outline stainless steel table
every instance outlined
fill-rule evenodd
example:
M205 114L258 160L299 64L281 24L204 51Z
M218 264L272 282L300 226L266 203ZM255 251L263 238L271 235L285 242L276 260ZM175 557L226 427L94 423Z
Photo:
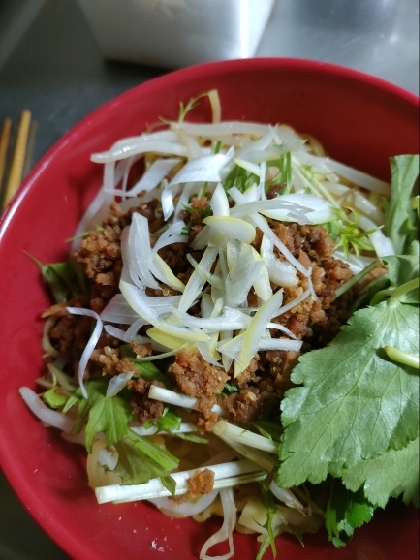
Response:
M126 89L164 73L165 69L151 68L103 60L75 0L0 0L0 123L7 115L17 119L23 107L30 109L38 125L33 160L38 160L52 144L87 113ZM344 65L385 79L418 94L419 88L419 0L276 0L274 9L256 56L278 56L313 59ZM27 514L0 472L0 560L59 560L69 558L43 532Z

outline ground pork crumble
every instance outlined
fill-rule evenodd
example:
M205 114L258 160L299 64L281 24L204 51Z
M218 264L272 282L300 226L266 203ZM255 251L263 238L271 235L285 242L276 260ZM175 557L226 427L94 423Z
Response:
M287 351L263 351L254 357L245 371L235 378L232 372L205 362L198 350L190 351L184 349L179 352L167 372L176 390L188 395L200 398L199 412L192 415L201 430L210 430L218 416L210 410L217 403L226 409L231 421L245 422L272 415L278 416L279 404L285 391L292 386L290 375L301 353ZM80 296L65 304L55 304L45 311L43 318L50 318L49 339L66 361L69 372L76 372L78 361L91 333L92 321L89 317L70 315L65 306L85 307L101 313L113 296L119 292L118 286L122 268L121 247L121 231L131 223L133 213L138 212L148 219L152 246L157 238L154 234L164 225L160 201L153 200L148 203L142 203L125 213L117 203L111 203L109 215L103 226L85 236L81 241L75 255L76 262L83 267L90 282L90 297ZM294 223L286 225L267 219L270 228L304 267L312 267L312 284L318 299L307 298L292 309L272 321L290 329L298 339L303 341L301 352L325 346L335 335L348 318L351 304L351 292L335 300L335 290L353 276L348 265L332 257L334 244L323 226L300 226ZM160 250L159 254L172 270L177 278L186 283L194 270L186 258L189 252L198 263L203 252L189 248L189 244L203 227L202 220L208 203L207 199L193 199L190 210L182 211L182 216L189 229L188 243L176 243ZM133 362L121 353L122 342L107 334L102 334L86 369L85 379L114 375L133 371ZM157 381L149 382L135 375L128 383L127 388L134 393L131 403L132 411L140 422L155 421L164 413L164 403L146 397L151 384L164 386ZM308 280L298 271L298 287L284 288L284 305L308 289ZM132 342L133 356L148 357L152 352L151 346ZM178 293L161 283L159 290L145 290L148 296L168 296ZM263 234L258 228L252 244L259 251ZM258 299L252 289L248 296L248 305L258 305ZM189 310L192 315L200 316L199 305ZM226 395L223 391L226 383L230 383L232 392ZM282 336L281 330L271 329L271 336ZM278 260L286 261L284 257L275 249ZM276 197L277 191L270 191L269 198ZM125 329L124 325L113 325ZM279 287L272 285L273 291Z

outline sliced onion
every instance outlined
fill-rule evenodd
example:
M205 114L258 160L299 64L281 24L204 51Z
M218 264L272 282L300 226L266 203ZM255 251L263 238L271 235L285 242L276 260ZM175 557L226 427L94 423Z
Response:
M312 290L308 289L300 295L280 308L278 311L277 316L279 316L294 308L294 307L300 303L305 299L311 295L311 291Z
M173 314L178 320L181 325L191 328L202 328L209 332L214 331L219 331L223 329L240 329L245 328L251 323L251 318L237 309L233 309L229 307L225 307L220 316L212 318L204 318L194 317L184 312L182 312L174 308L172 311Z
M245 160L255 164L259 164L271 160L275 160L279 159L282 154L298 150L304 144L304 140L297 140L289 143L281 144L280 145L276 144L269 146L265 149L253 151L248 152L245 156L242 156Z
M80 389L84 398L88 398L87 392L83 384L83 378L87 364L96 345L101 335L103 327L103 322L97 313L89 309L70 307L66 307L67 311L72 314L75 315L87 316L96 319L97 322L89 340L84 349L78 365L78 381Z
M275 234L270 229L264 217L258 214L252 214L250 217L255 226L260 228L267 236L292 265L296 267L300 272L306 276L308 275L308 270L303 266L299 262ZM242 203L247 201L235 186L228 191L236 203Z
M193 503L187 501L182 503L176 502L167 497L149 499L148 501L152 503L160 509L178 516L191 516L200 514L205 509L215 500L219 492L218 490L214 490L209 493L202 496L197 502Z
M270 218L280 221L292 222L295 221L303 226L304 223L317 224L324 224L334 219L334 214L331 205L325 200L319 197L313 195L302 193L294 193L279 196L273 200L284 204L284 209L271 210L271 209L260 211Z
M144 173L141 178L125 195L133 197L144 191L148 192L157 187L161 183L168 173L170 173L177 163L181 161L179 158L170 158L166 159L157 159L152 164Z
M299 352L302 345L302 341L298 340L291 340L283 338L261 338L258 347L258 351L274 350L285 351L290 351Z
M172 228L176 225L184 229L185 225L184 222L180 214L183 209L190 204L189 203L190 199L194 193L198 192L200 183L194 182L187 182L183 187L179 196L179 198L174 211L173 224Z
M132 225L130 226L128 238L128 251L126 255L129 260L127 264L130 270L139 277L142 283L146 286L153 289L161 289L150 271L151 257L151 251L149 239L149 230L147 218L138 213L133 213L132 220Z
M367 235L368 236L377 255L380 258L394 255L395 253L392 244L391 239L384 234L381 230L377 230L372 233Z
M271 491L278 499L284 503L289 507L302 511L304 508L303 506L296 497L290 489L281 488L272 480L269 487Z
M186 286L178 306L178 310L186 312L197 298L201 296L203 287L205 282L205 279L201 273L196 269L195 269ZM218 253L218 248L214 247L207 247L204 252L201 260L199 264L201 269L206 271L210 271L210 269L217 257Z
M282 290L278 290L270 299L263 303L263 304L252 319L245 333L242 347L237 360L235 360L234 375L235 377L247 368L251 360L257 353L260 341L265 331L267 324L277 309L280 307L283 300L283 294Z
M50 409L39 396L37 393L26 387L19 388L20 395L33 414L43 422L50 426L55 427L65 432L70 432L75 422L65 415L56 411Z
M295 156L301 164L310 165L315 171L319 171L325 174L333 172L370 191L376 192L382 195L389 197L390 195L390 185L383 181L377 179L363 172L354 169L329 158L313 156L304 150L300 150Z
M144 319L150 324L167 333L172 334L184 340L199 341L204 341L209 339L203 331L193 331L182 327L178 327L163 320L148 304L143 292L136 287L127 283L128 282L120 281L120 290L132 308Z
M189 161L173 178L170 185L177 185L181 183L194 182L198 181L219 182L222 180L221 171L232 159L234 151L231 147L227 154L220 153L218 154L212 154L196 159Z
M267 125L256 123L241 121L226 121L216 124L200 124L182 121L181 123L173 123L174 127L181 128L189 134L193 136L200 136L205 138L218 140L221 135L240 135L262 136L267 133Z
M200 555L200 560L228 560L233 557L234 553L233 532L236 521L236 512L233 488L224 488L220 490L220 494L223 510L224 520L221 528L204 543ZM207 550L219 543L226 541L227 539L229 543L229 551L227 554L220 556L211 556L207 555Z
M181 231L185 226L182 222L178 222L178 223L171 225L157 240L152 250L153 257L160 249L177 242L186 242L188 238L186 235L181 235Z
M228 216L208 216L202 221L212 229L219 233L229 236L245 243L251 243L254 238L256 233L254 227L248 223L242 220Z
M106 397L111 397L115 395L127 386L128 381L134 376L134 370L133 372L121 373L112 377L109 382L108 388L107 390Z
M264 234L261 245L261 255L265 263L270 281L279 286L284 287L292 287L298 285L297 270L291 263L281 262L275 255L273 251L274 246L271 239L270 239Z
M224 188L221 183L218 183L213 193L212 197L210 201L210 205L212 212L214 216L230 216L230 211L229 202Z
M169 142L164 140L144 139L133 139L132 143L127 143L123 146L112 147L108 152L96 153L91 155L91 161L95 163L102 163L113 162L137 155L150 152L165 155L171 155L183 157L187 156L188 152L185 146L180 143Z

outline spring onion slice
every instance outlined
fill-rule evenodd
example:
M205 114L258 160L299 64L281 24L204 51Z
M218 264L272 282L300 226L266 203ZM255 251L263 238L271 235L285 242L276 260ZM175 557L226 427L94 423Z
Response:
M114 484L96 488L95 493L99 504L111 502L127 502L166 496L171 496L170 492L162 483L158 477L145 484L124 485ZM230 486L241 482L241 476L253 474L258 477L261 477L261 471L260 467L250 460L245 459L216 465L210 465L206 467L214 472L215 478L213 488L224 487L223 481L228 480ZM175 482L175 495L184 494L188 489L187 480L201 469L193 469L189 470L170 474ZM222 484L219 487L218 482Z
M149 390L148 397L157 400L185 408L195 410L199 410L199 398L189 396L152 385ZM226 416L226 411L218 405L214 405L211 410L219 416Z
M239 427L223 420L219 420L212 428L213 433L219 436L223 436L228 439L230 438L236 441L269 453L278 453L278 443L275 442L261 435Z

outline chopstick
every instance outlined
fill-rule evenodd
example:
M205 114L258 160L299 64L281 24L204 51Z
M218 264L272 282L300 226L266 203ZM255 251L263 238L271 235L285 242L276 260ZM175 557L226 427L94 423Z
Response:
M21 114L16 136L16 140L10 170L6 187L2 202L1 211L4 210L15 194L21 182L25 161L25 157L27 153L28 140L31 123L31 112L25 109ZM0 142L0 192L5 174L7 157L9 147L11 132L12 119L5 119L3 127Z
M0 138L0 193L1 191L1 187L3 179L5 172L6 164L6 160L10 139L12 125L12 121L9 117L4 121Z

